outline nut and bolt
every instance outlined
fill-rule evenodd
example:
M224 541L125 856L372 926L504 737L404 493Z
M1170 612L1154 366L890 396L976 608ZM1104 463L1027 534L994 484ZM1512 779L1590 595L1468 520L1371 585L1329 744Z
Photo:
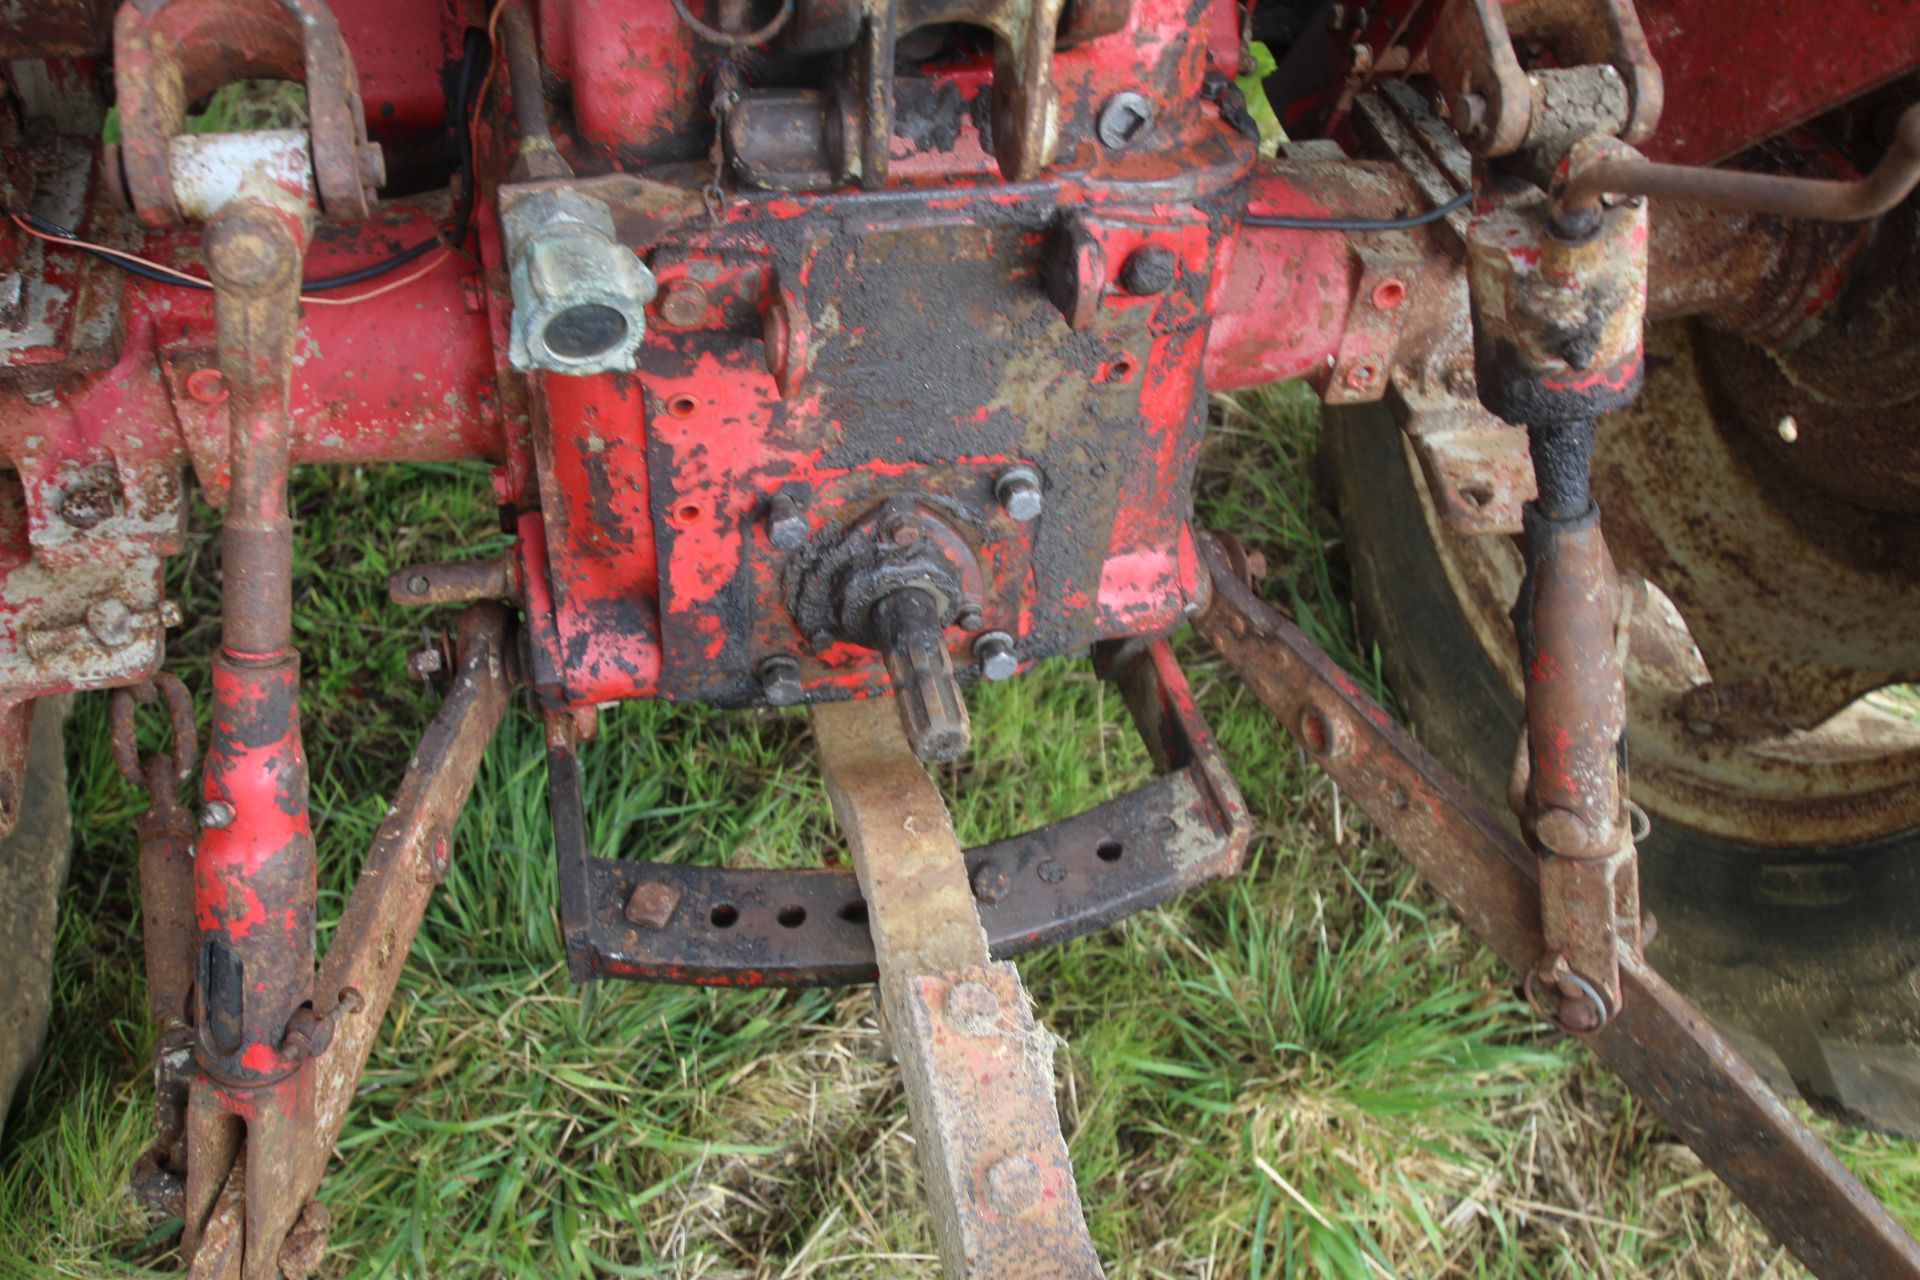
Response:
M765 659L759 666L756 673L764 699L771 706L784 707L798 704L804 698L798 661L789 656L777 655Z
M989 1207L998 1213L1011 1216L1023 1213L1038 1203L1044 1190L1042 1174L1038 1164L1029 1156L1017 1155L1004 1158L990 1168L986 1176L986 1199Z
M90 530L119 512L121 504L117 478L110 474L95 474L69 488L62 498L59 510L61 519L71 527L82 530Z
M1008 516L1018 522L1030 522L1041 514L1043 502L1040 474L1031 467L1018 466L1009 469L999 476L995 484L995 495Z
M445 664L441 650L435 646L428 646L410 655L408 659L408 669L414 677L424 680L441 671Z
M1096 122L1096 133L1101 144L1110 150L1124 150L1142 138L1153 125L1154 109L1150 101L1141 94L1133 91L1122 91L1107 99L1100 109Z
M706 317L709 300L705 288L692 280L680 280L668 286L659 304L660 316L669 324L677 328L692 328L702 323Z
M809 645L816 653L824 651L836 643L836 637L830 629L822 628L813 632L809 637Z
M642 883L635 888L624 908L625 918L634 925L652 930L660 930L667 926L682 897L681 890L669 884L653 881Z
M974 897L980 902L991 904L998 902L1010 887L1011 879L1006 869L996 862L989 860L981 863L972 873L970 884Z
M917 544L922 536L922 531L918 524L909 518L897 515L888 524L886 530L887 539L895 546L901 548L909 548Z
M998 1031L1000 1013L998 1000L991 988L977 981L963 981L956 984L949 990L944 1008L945 1017L950 1026L963 1035L978 1038L993 1036Z
M1128 293L1138 296L1161 294L1174 283L1177 261L1174 252L1163 247L1150 245L1137 249L1126 258L1121 268L1119 279L1121 285Z
M1008 633L997 631L985 633L977 638L973 646L973 652L984 678L993 681L1006 680L1018 673L1019 661L1015 653L1013 639Z
M232 823L236 815L233 807L230 803L220 800L213 800L206 803L202 808L200 816L200 826L204 829L225 829Z
M765 531L771 545L782 552L796 550L806 543L809 526L800 504L787 492L775 492L768 501L765 518Z
M425 595L431 587L430 579L425 574L414 574L407 579L406 586L408 593L417 596Z
M971 601L963 601L956 619L956 625L961 629L967 631L977 631L984 623L984 615L979 605Z

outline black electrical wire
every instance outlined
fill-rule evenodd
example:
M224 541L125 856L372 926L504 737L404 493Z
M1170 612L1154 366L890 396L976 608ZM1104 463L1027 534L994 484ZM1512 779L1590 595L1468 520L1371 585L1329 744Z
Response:
M1356 233L1410 230L1439 221L1466 206L1473 198L1473 190L1462 192L1442 205L1421 214L1389 219L1347 219L1248 214L1241 219L1244 225L1262 228L1335 231Z
M333 275L302 280L301 293L318 293L356 285L388 273L419 258L444 242L455 246L464 243L470 230L475 194L475 178L469 125L474 77L488 43L483 29L475 27L468 29L448 125L452 133L462 184L453 219L454 230L444 237L438 235L411 245L376 263ZM28 211L19 215L29 226L45 235L68 241L77 249L143 279L184 288L211 291L211 284L161 272L117 254L111 249L78 242L75 233Z

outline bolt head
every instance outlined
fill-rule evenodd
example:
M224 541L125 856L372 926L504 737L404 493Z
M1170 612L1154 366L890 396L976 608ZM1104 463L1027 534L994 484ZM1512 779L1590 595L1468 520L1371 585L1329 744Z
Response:
M1128 292L1138 297L1162 293L1173 284L1176 275L1177 259L1172 251L1163 247L1150 245L1134 250L1123 263L1120 275L1120 283Z
M796 705L802 701L804 694L797 661L789 657L777 656L766 660L760 665L758 676L763 697L770 706L780 707Z
M629 898L624 910L625 919L642 928L657 930L666 928L683 894L678 888L660 881L647 881L638 885Z
M980 864L971 875L970 883L974 896L978 901L989 904L998 902L1010 886L1010 877L1006 869L996 862L989 860Z
M1068 869L1065 864L1052 857L1045 857L1036 865L1036 873L1043 882L1052 885L1056 885L1064 881L1068 874Z
M981 636L974 644L974 653L980 664L982 674L987 680L998 681L1009 679L1018 672L1019 661L1014 649L1012 637L1005 632L992 632Z
M1123 150L1137 142L1147 134L1154 120L1154 107L1147 98L1135 91L1123 91L1112 96L1102 105L1096 120L1096 133L1102 145L1111 150Z
M1038 1164L1029 1156L1017 1155L1002 1159L990 1168L986 1176L986 1201L993 1210L1004 1215L1015 1215L1025 1212L1039 1202L1044 1190L1042 1174Z
M408 662L409 669L415 676L423 679L442 670L444 663L443 655L437 647L428 646L410 655Z
M766 519L766 530L769 541L775 549L783 551L797 550L806 543L808 535L808 526L806 518L798 503L791 496L779 492L769 502Z
M677 328L690 328L698 325L705 319L708 307L708 297L704 287L690 280L681 280L668 287L660 303L660 315L669 324Z
M213 800L206 803L202 808L200 816L200 826L204 829L224 829L232 823L236 815L232 805L222 800Z
M1032 521L1040 515L1043 507L1043 498L1039 474L1030 467L1014 467L1000 476L995 485L996 496L1009 517L1023 523Z

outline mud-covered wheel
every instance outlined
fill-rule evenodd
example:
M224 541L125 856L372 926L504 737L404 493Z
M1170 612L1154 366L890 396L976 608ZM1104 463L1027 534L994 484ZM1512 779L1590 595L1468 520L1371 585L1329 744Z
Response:
M1728 1034L1784 1094L1795 1088L1828 1115L1892 1132L1920 1136L1920 819L1920 719L1894 695L1868 695L1817 728L1758 735L1687 720L1702 701L1686 694L1709 683L1702 655L1673 599L1657 587L1638 587L1628 663L1631 790L1653 821L1639 848L1644 901L1657 926L1649 959ZM1322 437L1363 627L1379 648L1386 674L1423 742L1502 812L1520 716L1519 679L1506 612L1521 574L1517 546L1508 537L1466 537L1444 527L1406 441L1387 411L1371 406L1329 412ZM1679 329L1650 337L1649 388L1641 403L1605 428L1595 490L1621 567L1679 580L1702 568L1675 561L1704 523L1723 538L1764 537L1778 506L1726 479L1737 471L1765 482L1764 466L1706 410L1694 337ZM1883 590L1877 608L1899 608Z
M22 810L14 832L0 843L0 973L6 976L0 984L0 1129L30 1080L45 1038L50 1001L58 896L65 879L70 850L69 806L62 734L66 698L46 700L36 707L22 791Z

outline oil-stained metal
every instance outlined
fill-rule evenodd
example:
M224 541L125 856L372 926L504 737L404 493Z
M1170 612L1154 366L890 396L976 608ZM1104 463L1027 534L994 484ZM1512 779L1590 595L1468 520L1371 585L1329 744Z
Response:
M1284 725L1297 725L1308 710L1335 728L1347 749L1313 757L1476 934L1519 973L1531 972L1543 950L1536 861L1494 813L1483 807L1293 624L1267 607L1236 577L1217 546L1203 541L1203 554L1213 576L1213 595L1194 625ZM1581 1040L1693 1148L1797 1258L1822 1280L1920 1276L1920 1247L1703 1017L1636 955L1621 951L1623 1006L1615 1020Z
M1011 963L991 963L961 852L942 799L887 709L866 701L815 707L813 727L830 798L849 847L865 901L888 1037L901 1069L944 1272L955 1280L1082 1280L1103 1275L1088 1234L1055 1106L1051 1035L1036 1023L1028 995Z

